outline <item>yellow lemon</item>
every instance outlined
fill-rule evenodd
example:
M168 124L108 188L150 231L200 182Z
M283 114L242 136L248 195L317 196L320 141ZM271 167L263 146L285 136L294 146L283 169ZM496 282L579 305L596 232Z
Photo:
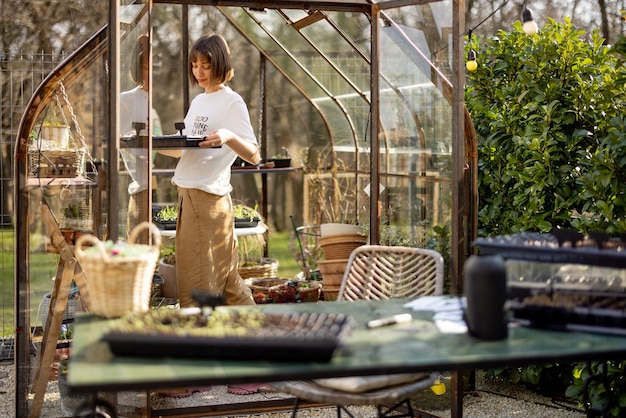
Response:
M437 382L430 387L434 394L438 395L442 395L446 393L446 387L444 383L440 382Z

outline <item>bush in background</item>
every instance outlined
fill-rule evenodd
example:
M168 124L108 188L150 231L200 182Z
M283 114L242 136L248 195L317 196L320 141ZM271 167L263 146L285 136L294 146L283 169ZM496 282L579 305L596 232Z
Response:
M626 232L626 66L626 41L623 36L613 47L605 46L597 33L589 35L574 27L567 18L562 24L551 20L536 36L525 35L518 21L510 33L501 31L491 39L470 38L467 48L477 50L479 68L467 76L466 103L474 123L478 138L479 236L488 236L528 231L547 232L556 227L575 229L582 232L603 231L613 236ZM587 408L621 417L626 408L625 362L611 361L591 364L563 365L537 365L515 368L490 370L487 375L497 379L540 387L565 387L555 382L563 382L563 366L570 370L565 394ZM608 371L605 382L592 381L585 396L585 380L601 372L604 366Z
M466 102L474 122L478 138L479 164L479 235L484 236L531 231L546 232L555 227L573 228L582 231L599 230L614 234L626 232L626 136L626 104L624 90L626 70L618 52L623 48L608 48L596 32L589 36L573 26L568 19L561 24L551 20L536 36L525 35L518 21L510 33L501 31L491 39L471 39L470 44L477 52L479 68L469 74L466 92Z

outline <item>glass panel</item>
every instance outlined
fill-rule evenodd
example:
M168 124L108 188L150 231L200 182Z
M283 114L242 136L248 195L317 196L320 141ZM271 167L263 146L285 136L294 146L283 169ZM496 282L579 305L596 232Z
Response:
M269 11L262 15L248 15L245 10L234 8L223 8L225 14L239 25L252 40L265 53L273 64L303 90L307 97L314 99L315 104L321 107L323 113L329 122L332 140L338 143L345 141L354 142L355 128L355 123L342 107L341 102L333 96L355 93L354 89L345 80L338 76L336 71L328 64L316 49L292 27L285 24L284 18L276 11ZM336 39L336 32L327 26L324 28L327 39Z
M380 49L381 53L380 66L381 171L383 176L385 206L384 217L387 225L381 229L381 238L389 243L431 246L435 233L434 226L449 226L450 216L451 142L451 128L452 117L450 100L443 92L450 91L441 68L434 68L433 61L448 69L448 51L451 47L449 37L451 21L437 20L440 2L435 8L428 5L410 7L391 11L381 28ZM425 16L435 16L429 25Z
M149 190L150 186L149 171L152 159L149 153L147 137L150 125L154 134L162 134L158 115L150 110L149 100L150 54L149 21L148 6L144 4L122 7L121 15L126 16L131 14L129 8L135 13L135 19L127 19L128 23L122 21L120 30L123 35L120 41L120 70L119 121L120 134L119 185L119 207L118 230L119 238L126 239L132 229L141 222L151 220L151 215Z
M20 258L24 249L28 249L28 273L30 288L31 326L42 326L44 318L45 295L52 290L52 278L56 276L59 259L58 248L53 245L51 225L59 228L68 243L73 243L80 234L89 233L102 234L106 229L106 194L103 188L105 149L106 145L105 112L107 89L104 37L96 36L92 46L86 51L80 51L54 70L55 77L47 79L35 92L36 98L24 112L23 127L30 139L26 153L26 183L22 191L28 198L28 214L18 214L18 222L28 222L28 244L19 242ZM44 219L51 219L47 228ZM17 265L20 270L27 266Z
M361 186L357 187L358 176L354 173L359 170L369 173L369 156L359 159L355 150L358 142L363 142L368 136L369 96L369 65L366 58L354 48L350 41L366 51L369 40L369 24L366 17L360 15L333 13L331 18L345 21L351 19L355 21L349 31L358 34L359 43L349 39L349 35L341 36L334 21L319 20L301 29L301 34L290 23L309 16L301 11L268 11L264 14L247 15L244 11L237 9L224 9L225 13L265 53L272 64L286 77L292 80L314 106L303 106L307 130L316 133L309 142L301 145L305 148L302 162L305 167L305 222L319 223L338 216L367 219L367 198ZM271 116L267 116L268 130L272 130ZM324 207L308 202L328 202ZM339 202L351 206L338 208ZM268 92L268 102L272 100L271 92ZM324 135L324 125L330 136ZM316 192L318 185L324 190Z

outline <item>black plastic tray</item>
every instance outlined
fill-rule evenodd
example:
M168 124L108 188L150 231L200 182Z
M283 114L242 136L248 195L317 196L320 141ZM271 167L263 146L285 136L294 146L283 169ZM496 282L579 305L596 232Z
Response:
M238 228L250 228L258 226L259 222L260 222L260 218L235 218L235 227Z
M519 320L526 321L532 326L541 328L579 330L583 331L621 335L626 335L626 314L623 310L603 309L599 308L579 307L565 308L526 304L518 301L508 301L513 317Z
M183 135L174 135L172 136L153 136L152 139L153 140L152 145L153 149L168 149L191 148L197 148L202 140L202 137L190 137ZM147 136L134 136L130 137L122 137L120 140L120 148L139 148L146 147ZM213 148L222 148L220 146Z
M113 330L103 336L103 340L109 343L112 352L118 356L163 357L179 357L183 352L185 357L233 360L264 360L282 362L300 362L304 361L321 362L328 362L339 345L343 336L349 331L349 317L342 314L317 314L302 313L298 314L265 314L266 320L261 330L256 330L252 335L221 337L199 337L166 333L158 334L123 333Z
M158 228L162 230L176 230L177 222L178 221L157 221L155 220L153 221Z
M569 264L583 264L607 267L622 268L626 265L626 250L601 249L585 247L579 248L560 247L556 237L548 233L522 233L520 234L504 235L477 239L473 242L473 246L478 248L481 255L500 255L505 258L530 261Z

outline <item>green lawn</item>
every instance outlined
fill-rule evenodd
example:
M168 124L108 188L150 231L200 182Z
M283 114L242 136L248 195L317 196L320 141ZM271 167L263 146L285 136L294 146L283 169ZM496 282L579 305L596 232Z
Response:
M278 271L278 277L293 278L302 270L302 267L296 259L290 248L290 232L275 232L270 235L268 243L268 257L279 260Z
M14 242L15 242L13 229L7 228L0 230L0 271L2 296L0 310L0 318L3 336L10 336L14 334L15 319L14 314ZM52 279L55 275L58 255L46 253L42 251L37 251L30 254L30 270L31 292L30 300L31 314L31 322L34 322L37 315L39 306L44 295L52 289ZM43 249L40 237L32 236L31 248ZM38 324L41 325L41 313L39 313Z
M2 336L12 336L14 332L14 244L14 234L12 229L2 229L0 233L0 271L2 296L0 310L0 320L2 324ZM30 262L31 304L31 326L41 325L41 313L39 309L43 296L52 290L52 279L55 275L59 255L39 251L31 253ZM269 251L268 256L279 260L278 277L294 278L301 268L290 249L290 232L271 233L268 244ZM34 235L31 239L31 249L42 249L42 238Z

